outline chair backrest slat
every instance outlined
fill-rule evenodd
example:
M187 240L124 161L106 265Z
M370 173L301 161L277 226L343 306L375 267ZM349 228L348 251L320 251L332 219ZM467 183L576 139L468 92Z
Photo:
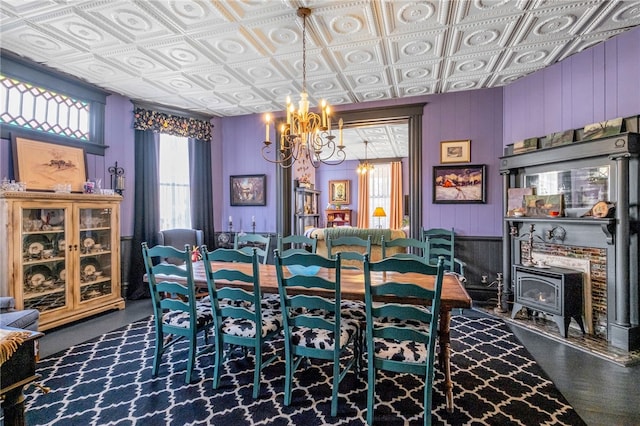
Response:
M191 258L191 247L186 244L183 251L170 246L163 246L159 245L149 248L146 243L142 243L142 249L154 310L154 315L162 316L163 312L169 310L183 311L189 313L191 325L195 328L196 318L196 301ZM161 263L155 263L153 259L165 259L172 258L179 260L183 264ZM185 285L176 281L176 277L186 281Z
M358 237L350 236L334 238L328 237L327 240L327 250L329 258L333 258L338 253L340 253L343 261L348 260L363 262L365 255L371 256L371 236L369 235L366 240ZM351 246L352 250L346 250L340 247L343 246ZM358 246L362 249L357 250Z
M275 261L281 304L283 311L283 327L287 333L288 328L296 325L330 330L339 335L340 325L340 272L341 254L336 255L335 259L329 259L319 255L310 253L294 253L282 258L278 250L276 251ZM332 274L314 275L301 275L289 273L285 268L293 265L306 267L313 266L332 271ZM318 317L312 318L298 312L295 308L318 309L335 314L331 319ZM331 292L331 296L307 294L291 294L289 289L292 287L312 289L316 288Z
M234 249L243 251L247 254L251 255L254 248L256 249L258 255L261 259L261 263L266 264L268 256L270 244L270 237L257 234L236 234L234 241ZM256 244L260 245L257 247L254 245Z
M431 229L422 229L422 235L423 241L427 242L428 250L428 259L429 263L433 264L437 263L439 257L444 257L444 262L445 270L454 271L455 247L455 234L454 229L433 228Z
M287 256L294 253L305 252L316 253L317 245L317 237L312 238L301 235L292 235L284 237L278 234L277 248L282 256Z

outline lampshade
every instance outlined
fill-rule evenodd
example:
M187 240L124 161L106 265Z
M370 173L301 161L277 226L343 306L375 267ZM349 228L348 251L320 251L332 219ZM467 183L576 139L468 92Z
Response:
M381 207L376 207L373 213L373 217L386 217L386 214L383 208Z

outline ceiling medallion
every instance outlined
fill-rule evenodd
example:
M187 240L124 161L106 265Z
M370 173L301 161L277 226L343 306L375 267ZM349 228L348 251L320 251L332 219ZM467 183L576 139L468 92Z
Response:
M303 18L303 54L302 65L303 75L302 88L297 112L291 100L287 97L286 123L281 124L279 145L276 152L276 159L271 155L270 124L272 119L269 113L265 117L266 125L265 140L262 149L262 155L265 160L279 165L284 168L290 168L296 161L308 158L315 169L322 164L336 165L342 163L346 157L342 135L342 118L338 123L339 141L337 145L334 140L336 136L332 134L330 108L325 100L321 101L319 114L309 110L309 104L306 83L306 19L311 13L311 9L302 7L297 10L297 15Z

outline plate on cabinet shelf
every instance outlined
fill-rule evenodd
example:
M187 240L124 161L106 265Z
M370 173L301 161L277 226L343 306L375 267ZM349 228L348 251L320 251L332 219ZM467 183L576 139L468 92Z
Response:
M89 249L92 248L95 244L95 240L92 238L88 237L83 240L83 247L87 248L85 249Z
M33 234L27 236L24 240L24 251L28 256L33 257L40 257L43 250L50 245L50 241L45 235L41 234Z
M66 267L65 263L59 263L56 267L56 271L55 273L57 277L58 282L66 282Z
M83 281L94 281L97 277L96 273L102 272L101 266L97 259L93 257L85 258L82 260L80 270Z
M35 265L25 270L25 283L28 287L33 289L37 289L41 287L46 283L51 280L53 274L47 266L43 265Z

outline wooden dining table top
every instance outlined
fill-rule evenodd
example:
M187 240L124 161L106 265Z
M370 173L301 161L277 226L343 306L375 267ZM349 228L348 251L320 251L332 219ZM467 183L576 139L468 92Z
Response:
M472 300L456 274L445 273L443 280L443 286L441 298L441 305L447 309L470 308ZM341 299L364 300L364 271L357 269L342 268L341 273ZM391 281L414 283L429 289L433 289L435 280L434 276L413 273L379 272L371 272L372 285L376 285ZM259 264L260 276L260 287L263 293L278 293L278 285L275 265L269 264ZM193 273L196 286L206 288L206 277L204 265L201 261L193 263ZM251 264L218 262L212 262L212 269L232 269L242 271L251 274ZM335 270L321 268L314 271L314 275L334 280L335 276ZM299 293L317 294L317 289L301 289ZM252 290L251 284L236 283L238 287L246 286L248 290Z

